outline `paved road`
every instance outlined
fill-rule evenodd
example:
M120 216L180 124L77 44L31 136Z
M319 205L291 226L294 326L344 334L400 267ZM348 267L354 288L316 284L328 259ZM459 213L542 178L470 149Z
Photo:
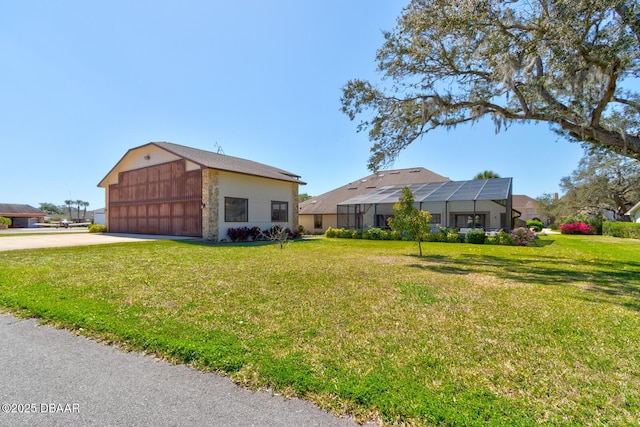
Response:
M200 372L182 365L171 365L148 356L123 352L112 346L107 346L74 334L47 326L38 326L34 319L18 319L6 314L0 314L0 406L0 426L353 426L357 425L351 420L336 418L308 402L297 399L286 400L267 392L253 392L240 388L227 379L216 374Z

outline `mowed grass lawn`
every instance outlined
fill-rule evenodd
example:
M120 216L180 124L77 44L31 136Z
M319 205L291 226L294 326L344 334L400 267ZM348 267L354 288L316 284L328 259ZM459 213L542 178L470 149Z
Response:
M215 245L168 241L6 252L0 252L0 305L11 311L34 316L128 348L150 352L204 369L224 372L239 383L254 389L270 388L278 392L310 399L330 411L388 424L447 425L634 425L640 422L640 241L590 236L542 236L537 247L515 247L435 243L423 244L425 256L418 257L415 242L318 239L288 243L282 250L275 244Z

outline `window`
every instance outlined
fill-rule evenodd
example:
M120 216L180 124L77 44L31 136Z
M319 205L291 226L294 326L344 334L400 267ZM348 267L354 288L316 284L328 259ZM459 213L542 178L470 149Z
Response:
M317 229L322 229L322 216L321 214L317 214L315 215L314 216L314 228Z
M475 214L475 227L474 224L474 219L472 214L456 214L455 217L455 224L456 228L485 228L485 214Z
M288 222L288 202L272 201L271 204L271 218L272 222Z
M248 199L228 197L225 197L225 222L248 222Z
M441 214L437 213L438 214L430 214L432 215L430 223L435 224L441 224Z

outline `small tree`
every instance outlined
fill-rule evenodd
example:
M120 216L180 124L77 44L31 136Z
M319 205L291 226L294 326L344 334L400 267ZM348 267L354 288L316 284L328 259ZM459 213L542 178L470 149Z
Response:
M392 229L401 233L411 240L416 240L419 248L419 255L422 256L422 252L421 243L430 229L431 213L420 210L414 206L414 195L409 187L402 188L402 195L397 203L393 207L395 215L387 221Z
M285 244L288 240L290 236L289 229L286 229L279 225L275 225L272 229L264 233L263 233L270 241L274 241L278 243L281 250L283 249Z

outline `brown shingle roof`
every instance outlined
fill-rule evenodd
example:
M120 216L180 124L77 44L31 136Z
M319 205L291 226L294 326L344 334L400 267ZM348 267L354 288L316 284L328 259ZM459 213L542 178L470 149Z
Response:
M182 157L209 168L234 172L250 175L265 177L279 180L295 182L304 185L305 183L300 180L300 176L284 170L249 160L189 147L167 142L154 142L150 143Z
M396 185L450 181L450 179L421 167L413 168L381 171L370 175L328 192L300 203L299 214L336 214L338 204L355 196L366 194L388 185Z
M0 203L0 216L6 216L4 217L13 216L27 216L38 217L46 215L46 212L28 205L24 204L8 204Z
M300 180L300 176L284 170L256 162L231 156L220 154L167 142L151 142L141 146L130 149L122 158L119 163L126 157L129 152L151 145L156 146L175 155L186 159L203 167L208 168L274 179L284 181L297 183L304 186L306 183ZM117 164L105 177L105 178L115 169L117 168ZM102 186L104 179L97 186Z
M537 201L534 199L526 195L513 195L513 208L523 212L527 209L537 209Z

